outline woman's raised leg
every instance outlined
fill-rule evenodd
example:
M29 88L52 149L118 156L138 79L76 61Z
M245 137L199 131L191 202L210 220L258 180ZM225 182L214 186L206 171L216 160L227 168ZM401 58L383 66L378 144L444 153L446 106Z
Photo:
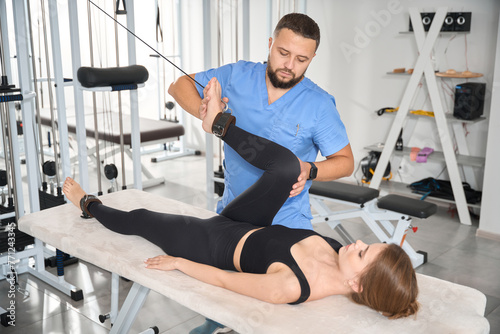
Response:
M245 131L235 125L230 125L225 135L222 139L227 144L249 163L258 168L265 170L263 174L255 183L226 206L221 214L233 220L247 222L259 226L266 226L271 225L273 218L288 198L292 185L296 183L300 172L300 166L298 158L287 148L268 140ZM207 112L203 120L203 127L205 131L210 129L216 115L221 112L220 105L221 92L220 85L216 79L212 79L207 94L210 98L207 107Z

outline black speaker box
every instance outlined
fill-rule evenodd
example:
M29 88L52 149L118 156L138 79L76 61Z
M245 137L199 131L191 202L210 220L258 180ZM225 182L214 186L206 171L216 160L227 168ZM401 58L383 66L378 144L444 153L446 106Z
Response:
M456 17L455 13L447 13L442 26L441 31L454 31L455 27L455 21Z
M421 17L424 28L424 31L429 31L429 29L432 23L433 17L434 19L435 13L433 12L424 12L419 14L421 14ZM412 22L411 24L411 19L410 17L409 30L409 31L413 31Z
M471 26L471 12L450 12L446 14L445 19L441 28L441 31L455 31L470 32ZM434 12L423 12L420 13L422 21L424 27L424 31L429 31L431 25L433 21L435 14ZM409 25L409 31L413 31L412 23L410 18Z
M455 17L454 27L454 31L462 31L469 32L471 28L471 12L456 12L458 13L453 13Z
M466 120L472 120L480 117L483 113L484 102L486 89L486 83L472 83L467 83L456 85L455 90L454 112L453 114L455 118Z

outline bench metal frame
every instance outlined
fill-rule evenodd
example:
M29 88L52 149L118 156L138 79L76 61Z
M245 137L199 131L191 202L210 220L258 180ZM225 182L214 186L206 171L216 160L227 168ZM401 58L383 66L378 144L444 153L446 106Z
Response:
M352 243L356 240L346 231L340 221L353 218L361 218L381 242L389 243L400 244L407 232L412 226L412 217L408 215L384 209L378 208L377 203L378 199L376 198L362 204L344 201L328 197L310 194L310 200L311 206L318 212L313 217L312 224L326 222L331 228L337 231L346 242ZM415 251L408 242L404 240L402 247L411 259L414 269L426 262L426 253ZM356 207L357 208L334 212L327 206L326 201L329 201ZM397 221L396 226L390 221Z

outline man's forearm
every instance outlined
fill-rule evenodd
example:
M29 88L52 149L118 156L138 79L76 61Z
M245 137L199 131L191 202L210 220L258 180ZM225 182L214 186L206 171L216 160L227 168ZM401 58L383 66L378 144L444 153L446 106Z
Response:
M201 99L196 88L196 83L192 80L186 76L182 76L170 85L168 92L184 110L196 117L200 119L199 110L201 103ZM196 74L190 74L191 77L194 78Z
M354 169L354 161L350 145L348 145L335 154L327 157L327 159L323 161L315 162L316 167L317 165L318 171L315 181L330 181L349 176L353 173Z
M338 156L333 158L319 162L315 163L318 168L318 173L315 181L330 181L342 178L343 177L347 177L351 175L353 171L352 164L348 157Z

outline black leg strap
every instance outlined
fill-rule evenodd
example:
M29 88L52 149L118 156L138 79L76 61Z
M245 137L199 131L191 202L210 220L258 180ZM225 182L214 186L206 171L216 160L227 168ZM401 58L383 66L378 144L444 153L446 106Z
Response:
M235 124L236 118L229 113L218 113L215 118L212 126L212 130L213 134L220 138L224 137L230 124Z
M97 202L102 203L96 196L92 195L84 195L80 201L80 207L82 211L82 213L81 217L86 219L93 218L93 216L88 210L88 205L93 202Z

